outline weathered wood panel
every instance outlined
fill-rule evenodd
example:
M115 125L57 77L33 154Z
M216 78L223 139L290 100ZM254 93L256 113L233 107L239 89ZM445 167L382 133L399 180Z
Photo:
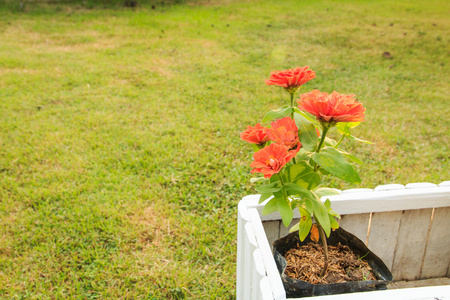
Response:
M400 223L400 225L392 270L394 280L415 280L420 278L420 271L426 245L426 241L429 227L432 209L421 209L419 210L410 210L404 211Z
M372 218L369 236L368 248L384 261L387 267L392 270L395 250L399 229L401 219L403 214L401 210L396 212L391 212L373 213Z
M289 230L295 225L299 222L300 219L298 218L294 218L291 223L288 227L285 227L282 221L280 221L279 230L279 236L280 238L285 236L289 234Z
M429 234L428 242L424 257L423 266L420 278L429 278L447 276L448 266L450 262L450 250L448 243L450 240L450 207L445 208L439 208L435 209L432 225Z
M366 213L365 214L361 214L347 215L341 216L342 218L339 223L342 228L347 231L353 234L365 243L367 239L367 234L370 214Z
M265 221L267 222L263 222L264 229L266 233L267 238L270 246L272 249L272 243L279 238L280 225L280 221Z

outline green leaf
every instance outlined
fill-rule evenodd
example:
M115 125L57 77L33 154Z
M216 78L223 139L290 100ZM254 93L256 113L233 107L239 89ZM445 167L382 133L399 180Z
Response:
M314 197L314 195L307 189L296 184L288 182L289 183L285 183L284 186L287 192L291 195L299 195L302 199L305 198L313 199Z
M292 109L290 106L286 105L276 110L269 111L264 117L262 120L262 123L265 123L275 119L279 119L286 116L290 115L292 111Z
M312 151L311 152L316 150L318 141L316 129L313 123L312 123L299 114L295 114L294 116L295 122L298 128L299 132L299 138L303 148L308 151Z
M302 198L304 199L296 199L292 201L291 200L291 205L292 209L295 209L296 207L301 208L309 212L310 216L311 214L312 216L313 212L312 200L307 198Z
M339 133L343 135L350 135L350 131L348 126L346 122L339 122L339 124L338 122L336 126L337 128Z
M330 172L328 172L324 169L322 168L317 169L320 170L318 171L324 175L330 175Z
M320 198L324 196L335 195L340 195L340 192L334 189L325 187L321 187L314 190L314 193Z
M355 137L351 135L347 137L351 139L351 140L355 140L360 142L370 144L374 144L374 143L369 141L360 139Z
M259 193L263 194L276 192L281 190L281 185L280 187L279 182L275 182L270 184L258 187L256 189Z
M354 162L361 165L364 163L361 160L354 156L350 154L343 151L338 150L339 152Z
M260 204L264 201L271 197L272 195L272 193L265 193L261 194L258 204Z
M337 150L332 147L324 147L321 152L312 155L312 159L319 165L327 171L336 176L342 179L352 183L360 183L361 180L357 173L354 169L344 158Z
M270 177L269 182L272 183L277 182L281 179L279 179L279 175L278 174L274 174Z
M331 209L331 201L328 199L327 198L325 202L324 203L325 208L326 207L328 211Z
M280 199L279 199L277 204L278 206L278 211L279 211L282 218L283 223L285 227L288 227L292 220L293 216L293 212L289 203L287 199L282 198Z
M262 213L262 215L267 215L274 212L278 210L278 206L277 205L278 199L275 197L268 202L268 204L267 202L263 208Z
M304 161L300 161L296 164L293 164L288 166L283 174L284 182L289 182L294 183L302 187L307 188L309 187L310 182L312 182L310 189L317 187L321 183L321 179L319 173L318 175L310 165Z
M336 126L340 134L347 135L347 136L351 134L350 132L350 128L353 128L358 126L361 122L339 122Z
M299 224L301 223L298 223L296 224L289 229L289 233L295 232L295 231L299 230Z
M325 137L325 145L334 147L337 143L335 140L327 137Z
M341 219L341 218L340 214L332 210L329 210L328 214L331 216L335 217L336 218Z
M254 153L255 152L257 152L262 149L258 146L258 145L253 143L252 145Z
M308 235L311 229L312 224L312 220L311 216L306 210L299 208L301 216L299 224L299 235L300 241L303 241Z
M319 124L316 120L312 118L307 114L299 109L300 108L294 107L294 112L301 115L303 117L310 122L314 124L319 125Z
M258 177L256 178L251 178L250 181L252 183L254 183L261 180L265 180L265 178L263 177Z
M327 210L325 206L320 200L316 199L312 201L314 209L314 215L315 217L317 222L321 225L325 232L328 238L329 236L331 231L329 215Z
M339 228L339 224L335 218L336 217L334 217L330 215L329 214L330 223L330 227L333 229L337 229Z

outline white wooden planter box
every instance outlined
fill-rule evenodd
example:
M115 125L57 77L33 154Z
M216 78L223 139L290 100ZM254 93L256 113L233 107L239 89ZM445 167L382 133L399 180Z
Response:
M371 250L380 257L391 270L395 281L431 278L450 277L450 180L437 185L429 183L415 183L404 186L396 184L379 186L374 189L354 189L342 191L341 195L329 197L334 210L342 215L340 225L366 243ZM238 207L237 276L237 300L286 300L286 294L271 251L272 242L288 233L289 228L285 228L278 213L262 216L263 204L258 205L260 195L249 195L240 201ZM313 297L315 299L356 299L437 300L450 300L450 284L437 286L397 289L359 293ZM297 223L299 216L297 209L291 226Z

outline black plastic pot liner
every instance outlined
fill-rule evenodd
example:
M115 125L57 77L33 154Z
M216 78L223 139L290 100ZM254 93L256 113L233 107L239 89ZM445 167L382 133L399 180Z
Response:
M287 263L283 256L286 252L292 248L296 248L297 244L301 246L311 242L309 235L303 242L300 242L298 231L292 233L273 242L273 254L286 291L287 298L295 298L325 295L348 293L377 290L384 290L389 283L393 280L392 274L381 259L368 249L364 243L355 236L341 228L331 232L330 238L327 238L328 245L337 245L339 242L343 245L347 245L357 255L364 258L372 268L377 280L347 282L331 284L319 284L315 285L301 280L292 279L285 274Z

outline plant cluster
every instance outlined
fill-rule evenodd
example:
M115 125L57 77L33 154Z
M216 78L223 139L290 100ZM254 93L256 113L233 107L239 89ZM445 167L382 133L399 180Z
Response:
M321 274L325 274L327 266L327 248L325 235L329 237L332 229L338 229L339 225L336 219L340 217L338 213L332 210L330 200L321 201L321 197L339 194L335 189L320 186L324 175L332 175L352 183L361 183L360 178L354 168L347 160L361 164L359 159L338 147L346 139L371 143L357 138L351 134L351 130L365 120L365 108L354 96L333 92L329 94L315 90L301 95L297 102L298 106L294 106L295 95L302 85L315 78L315 73L306 66L287 70L273 72L266 82L267 85L282 86L290 95L290 104L269 112L264 117L261 123L248 127L241 135L241 139L255 145L251 173L262 173L263 177L251 179L252 183L263 180L265 184L256 188L261 194L260 203L267 201L263 209L263 215L279 211L284 225L288 228L293 218L293 210L298 209L301 215L300 222L293 227L291 231L299 230L299 237L302 242L311 231L311 236L320 236L325 252L325 265ZM334 126L342 137L337 141L326 136ZM263 126L271 121L270 126ZM313 225L313 218L317 222Z

